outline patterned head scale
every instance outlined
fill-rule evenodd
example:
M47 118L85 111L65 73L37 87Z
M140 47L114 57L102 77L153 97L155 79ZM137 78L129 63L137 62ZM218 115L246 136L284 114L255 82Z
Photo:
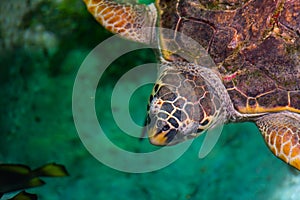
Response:
M172 145L196 137L211 126L219 114L220 113L221 103L215 91L193 66L181 65L174 67L167 64L162 67L162 71L154 87L149 100L147 124L149 137L151 142L156 145Z

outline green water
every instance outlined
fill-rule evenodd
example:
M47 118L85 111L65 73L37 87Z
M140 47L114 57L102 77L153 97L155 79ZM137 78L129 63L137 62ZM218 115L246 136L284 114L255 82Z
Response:
M128 199L145 199L149 200L182 199L297 199L299 179L294 171L271 154L254 124L248 123L226 125L218 142L210 154L203 159L198 159L198 153L203 137L198 138L180 158L165 168L147 173L127 173L113 169L96 160L85 147L80 139L74 124L72 109L72 93L76 75L84 59L94 47L112 35L99 26L86 10L82 2L74 0L50 1L37 0L25 5L20 1L1 1L0 6L11 6L13 10L0 13L1 22L10 18L12 24L18 22L17 25L1 25L0 90L0 163L20 163L35 168L49 162L64 164L71 176L55 179L45 178L47 184L41 187L25 190L38 195L39 199L45 200ZM121 107L128 107L133 121L142 126L146 113L147 100L153 85L147 84L138 88L130 99L129 105L122 104L122 99L127 89L133 85L129 82L122 86L124 93L119 94L119 103L112 109L110 105L112 92L118 80L131 69L137 66L156 61L155 55L150 49L131 52L120 57L111 64L101 78L94 96L96 113L100 124L110 140L119 147L132 152L149 152L159 149L153 146L146 140L141 141L128 135L118 127L112 115L114 111L118 116ZM22 40L25 33L33 36ZM113 151L107 154L115 160ZM16 41L9 37L19 37ZM148 74L140 74L141 79Z

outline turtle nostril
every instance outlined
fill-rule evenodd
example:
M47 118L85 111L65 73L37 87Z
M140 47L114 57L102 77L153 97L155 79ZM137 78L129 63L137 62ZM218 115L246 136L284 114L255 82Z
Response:
M152 135L153 134L150 134L151 136L149 138L151 144L159 146L163 146L166 145L166 141L165 134L161 133L163 132L159 132L157 133Z

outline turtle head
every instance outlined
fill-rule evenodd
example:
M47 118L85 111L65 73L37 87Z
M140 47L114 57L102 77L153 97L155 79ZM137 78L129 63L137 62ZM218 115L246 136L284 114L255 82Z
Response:
M220 106L219 98L217 98L213 89L207 82L203 76L195 70L186 66L172 67L167 67L163 68L158 79L155 84L148 103L148 115L146 124L148 131L148 135L151 143L155 145L173 145L198 136L210 127L217 118Z

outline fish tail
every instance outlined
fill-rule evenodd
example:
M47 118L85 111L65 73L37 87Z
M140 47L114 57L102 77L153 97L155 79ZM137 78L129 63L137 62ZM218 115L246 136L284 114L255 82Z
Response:
M28 188L40 186L45 184L45 182L37 177L31 179L27 182L29 183L26 183L26 187L28 187Z
M55 177L60 177L67 176L69 175L66 169L63 165L56 164L54 163L49 163L51 164L47 164L33 171L33 173L37 176Z
M36 194L26 193L28 192L22 191L21 192L17 194L17 195L10 199L8 200L37 200L38 198Z
M33 177L35 178L32 178L26 182L22 182L22 183L18 185L14 185L13 189L5 191L7 192L11 192L22 189L27 188L31 188L40 186L45 184L45 182L39 178L37 177Z

